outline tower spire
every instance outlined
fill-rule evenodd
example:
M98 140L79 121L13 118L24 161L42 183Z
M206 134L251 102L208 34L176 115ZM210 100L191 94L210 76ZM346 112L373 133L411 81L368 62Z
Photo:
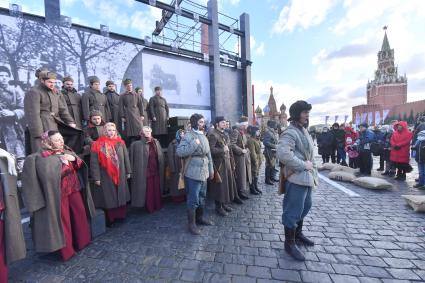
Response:
M385 32L383 41L381 49L381 51L387 51L391 50L387 36L386 30L388 29L388 26L384 26L383 28L384 32Z

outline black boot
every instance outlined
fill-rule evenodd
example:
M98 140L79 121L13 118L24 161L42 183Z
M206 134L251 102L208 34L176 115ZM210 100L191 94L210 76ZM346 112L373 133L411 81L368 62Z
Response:
M280 174L279 170L275 169L277 168L272 167L271 170L271 179L273 182L277 182L281 181L279 179L279 172Z
M244 192L240 191L238 191L238 196L239 194L240 199L245 200L249 199L249 198Z
M302 230L303 224L303 220L302 220L298 222L297 221L296 235L296 241L300 243L305 245L306 246L314 246L314 242L303 235Z
M252 183L250 185L250 194L256 195L260 195L259 194L255 189L254 180L252 180Z
M232 212L233 210L233 208L228 205L224 204L222 204L223 209L227 212Z
M202 225L209 226L213 225L213 222L203 217L203 209L202 207L198 207L196 210L196 224Z
M271 180L270 168L266 166L265 171L265 183L268 185L274 185L274 184Z
M233 202L239 205L242 205L243 203L243 201L238 197L240 196L236 196L233 200Z
M390 174L390 172L388 171L383 171L385 172L381 173L381 175L385 176Z
M262 192L258 187L258 177L254 177L254 189L260 194L262 194Z
M294 229L290 229L286 227L284 227L285 231L285 240L284 247L286 252L290 255L296 260L301 261L305 261L305 257L296 244L295 240L295 236L296 230Z
M191 234L196 235L200 235L201 233L199 229L197 227L195 221L196 214L195 210L188 210L188 229Z
M216 205L215 210L218 215L224 217L228 215L228 214L224 209L221 203L216 201L215 204Z

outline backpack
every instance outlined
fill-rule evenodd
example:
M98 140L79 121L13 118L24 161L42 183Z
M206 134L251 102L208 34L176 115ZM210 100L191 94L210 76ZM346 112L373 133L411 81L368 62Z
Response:
M383 153L384 149L384 145L382 143L376 142L372 142L370 148L371 151L374 156L379 156Z

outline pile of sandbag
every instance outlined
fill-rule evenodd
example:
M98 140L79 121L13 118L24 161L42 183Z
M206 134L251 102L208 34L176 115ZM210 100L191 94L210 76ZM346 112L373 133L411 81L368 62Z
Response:
M402 196L406 201L409 206L416 212L425 212L425 195L402 195Z
M329 178L337 181L352 182L356 177L355 175L349 172L339 171L331 171L328 175Z
M375 189L375 190L386 189L392 188L393 185L385 179L373 177L358 177L360 178L355 178L352 182L355 184L364 188Z

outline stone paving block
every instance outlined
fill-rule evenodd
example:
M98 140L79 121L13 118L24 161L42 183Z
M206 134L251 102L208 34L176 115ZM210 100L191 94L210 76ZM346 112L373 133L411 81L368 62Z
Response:
M356 277L347 275L335 274L330 274L330 276L333 282L336 283L360 283L359 279Z
M183 270L181 273L180 279L184 281L195 282L201 282L204 275L204 272L203 272L199 270Z
M333 273L335 272L332 267L331 264L320 262L313 262L307 261L306 264L307 269L311 271L315 271L325 273Z
M416 259L418 258L414 253L410 251L400 250L389 250L389 252L392 256L397 258L412 259Z
M265 267L253 266L248 266L247 269L247 275L251 277L261 278L270 279L271 277L271 272L270 268Z
M245 275L246 273L247 268L245 265L233 264L225 264L224 267L224 272L225 274L238 275Z
M358 268L362 271L364 275L369 277L384 278L391 278L391 276L387 271L386 269L382 267L370 266L358 266Z
M292 270L276 269L272 269L271 271L273 280L274 279L280 280L282 281L301 282L300 272Z
M386 267L388 266L382 259L378 257L364 256L359 256L360 260L362 261L364 265L374 266L381 267Z
M276 268L278 264L278 262L276 258L263 257L259 256L255 256L254 259L254 264L258 266L270 267L271 268Z
M332 281L330 277L327 273L323 273L311 271L301 271L301 276L302 282L311 283L332 283Z
M362 283L382 283L382 281L381 280L377 278L365 277L358 277L357 279Z
M372 248L364 248L364 249L370 256L383 257L389 257L391 256L389 252L388 251L384 249Z
M387 270L393 277L397 279L416 280L420 280L420 277L415 273L412 270L408 269L407 269L388 268L387 269Z
M232 276L232 283L256 283L256 279L254 278L243 276Z
M386 241L370 241L370 242L375 248L380 249L392 250L395 249L400 249L400 247L396 244L392 242Z
M416 266L411 261L406 259L392 258L382 258L390 267L399 268L412 268Z
M357 267L353 265L347 264L342 264L334 263L332 264L331 264L333 268L337 274L351 275L356 276L362 276L363 274L361 270Z
M215 283L231 283L231 276L224 274L218 273L214 273L206 272L203 277L202 282Z

